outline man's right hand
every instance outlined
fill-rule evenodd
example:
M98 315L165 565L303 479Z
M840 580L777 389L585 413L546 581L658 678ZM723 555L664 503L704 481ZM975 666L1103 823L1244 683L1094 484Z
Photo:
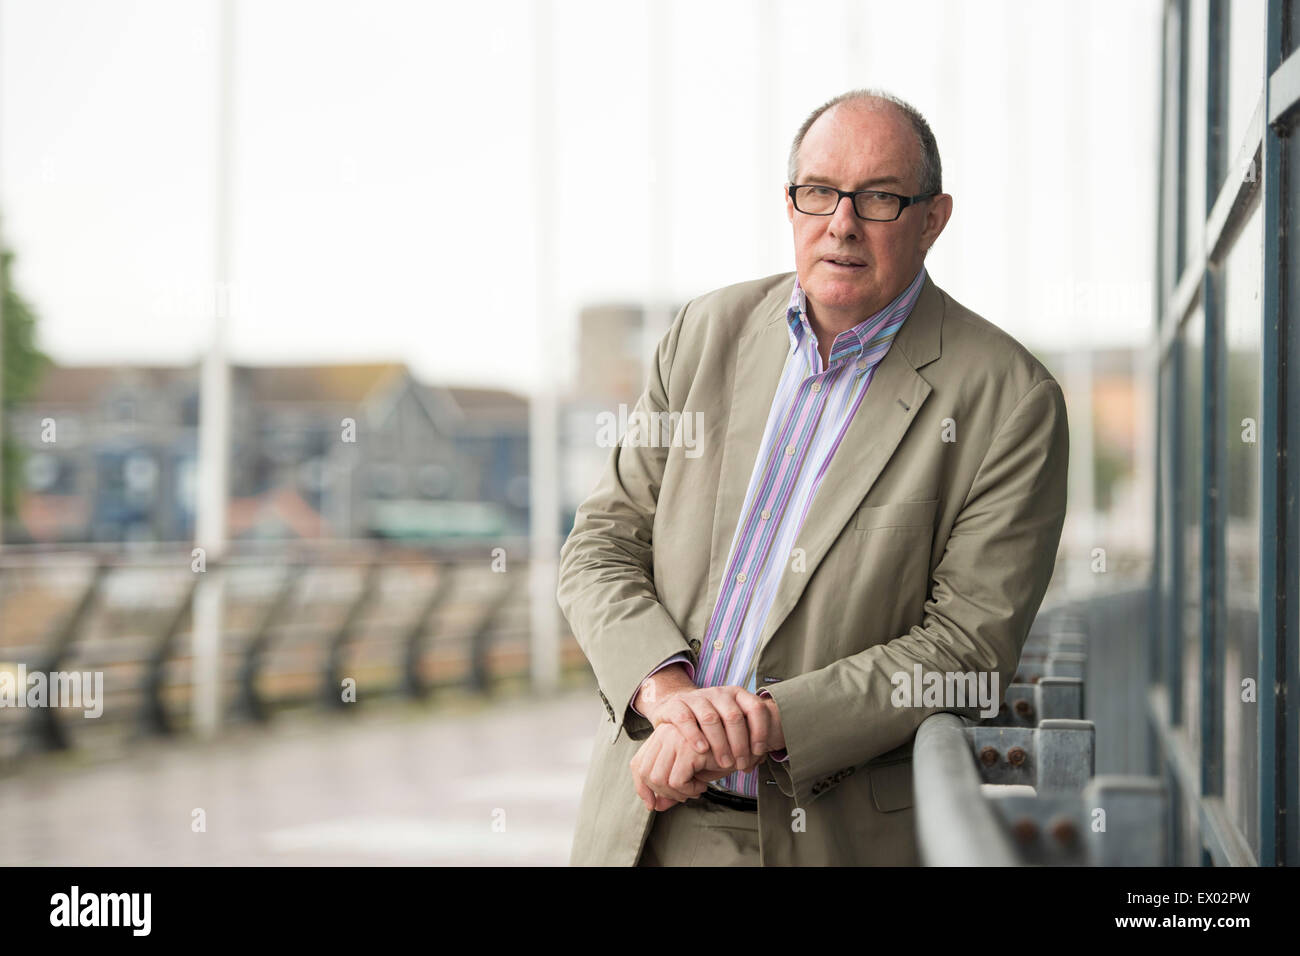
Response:
M635 791L649 810L664 811L679 803L700 796L710 781L729 776L731 770L717 766L712 754L702 754L689 744L673 723L663 723L643 742L629 764Z
M645 680L632 703L656 727L669 722L678 729L688 744L701 754L710 752L721 767L748 771L759 763L770 747L772 715L761 698L740 686L697 687L689 676L684 665L677 663L661 670Z

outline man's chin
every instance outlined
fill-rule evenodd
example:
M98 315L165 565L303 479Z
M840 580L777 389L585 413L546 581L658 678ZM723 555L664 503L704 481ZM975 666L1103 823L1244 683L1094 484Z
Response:
M804 287L806 296L812 300L813 308L821 307L828 310L856 313L867 307L875 299L874 290L863 283L828 282L814 282L811 288Z

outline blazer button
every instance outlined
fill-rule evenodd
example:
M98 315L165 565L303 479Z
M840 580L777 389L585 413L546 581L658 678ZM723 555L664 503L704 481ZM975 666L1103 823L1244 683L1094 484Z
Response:
M701 645L699 639L689 639L689 645L691 650L698 653Z

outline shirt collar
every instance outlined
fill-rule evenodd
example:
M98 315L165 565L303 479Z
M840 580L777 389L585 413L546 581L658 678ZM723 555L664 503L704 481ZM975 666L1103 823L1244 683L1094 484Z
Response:
M838 334L831 346L830 353L832 360L828 367L847 361L864 351L881 327L891 322L899 322L907 317L915 303L925 279L926 272L924 263L910 284L892 301L882 309L859 324ZM797 348L806 332L810 341L814 338L807 316L806 298L796 273L795 285L786 313L789 334L793 348Z

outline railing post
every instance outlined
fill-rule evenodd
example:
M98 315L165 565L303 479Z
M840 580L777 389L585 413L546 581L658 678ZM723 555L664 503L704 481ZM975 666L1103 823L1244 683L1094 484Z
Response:
M163 697L166 665L174 644L183 623L191 614L200 577L193 575L181 601L160 632L145 664L142 710L140 716L143 729L149 733L167 735L174 732L173 722L167 715Z
M340 709L346 706L341 693L343 656L346 648L363 614L374 596L381 573L381 565L377 560L368 566L362 587L349 607L344 619L330 638L328 643L321 690L324 703L330 708Z
M108 572L108 564L101 560L95 566L76 604L63 621L59 624L48 642L48 647L43 656L35 662L34 670L48 673L62 669L62 665L71 652L81 634L85 620L95 606ZM28 727L28 744L35 749L54 750L68 749L70 745L67 735L57 719L55 707L38 707L31 710Z
M245 647L237 679L238 695L232 711L235 715L261 722L268 720L269 710L257 688L257 677L272 639L272 629L282 618L290 606L306 567L300 563L292 563L288 567L277 593L260 620L256 631Z
M425 602L408 628L403 641L404 652L403 687L406 694L414 699L422 699L427 696L429 688L420 675L420 663L430 622L441 607L445 604L453 589L454 573L448 566L440 565L437 570L437 578L429 592Z

